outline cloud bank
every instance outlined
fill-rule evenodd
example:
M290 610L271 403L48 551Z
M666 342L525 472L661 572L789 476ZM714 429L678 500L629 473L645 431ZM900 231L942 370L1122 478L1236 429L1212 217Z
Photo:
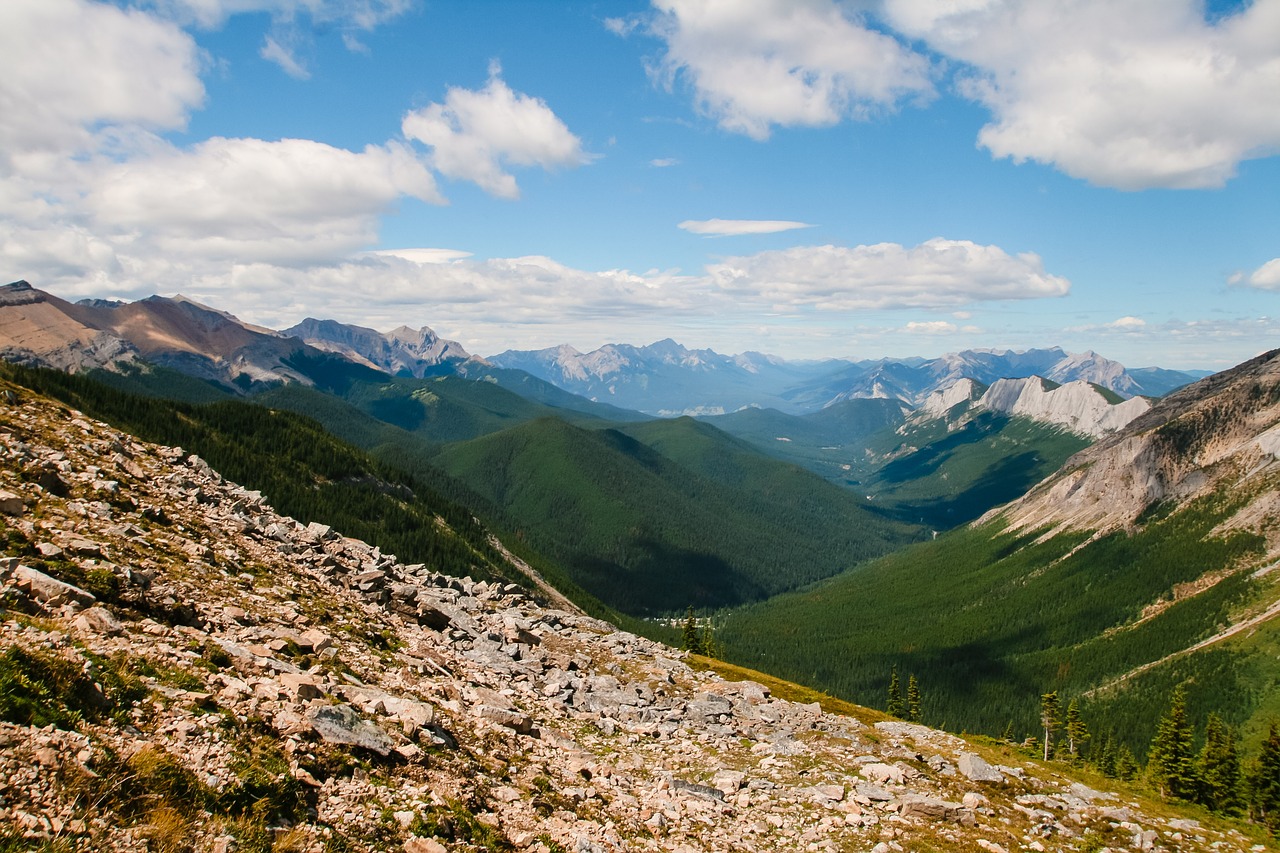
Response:
M686 82L699 109L726 129L764 141L775 127L818 127L875 116L908 101L926 102L935 90L935 80L950 72L955 91L987 109L991 116L976 140L996 158L1038 162L1099 186L1122 189L1219 187L1232 178L1243 160L1280 153L1280 111L1272 108L1280 88L1280 0L1255 0L1233 15L1209 22L1197 0L1083 0L1051 4L1038 0L884 0L877 7L876 29L862 6L829 0L653 0L654 15L645 31L661 40L664 49L653 65L656 78L667 87ZM610 29L624 36L643 28L614 20Z

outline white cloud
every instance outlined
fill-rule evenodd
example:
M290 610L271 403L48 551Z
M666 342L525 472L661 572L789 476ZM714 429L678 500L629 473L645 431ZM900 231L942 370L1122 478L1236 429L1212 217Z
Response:
M1135 331L1145 329L1146 325L1146 321L1140 318L1132 316L1125 316L1106 324L1104 328L1123 331Z
M910 334L940 335L947 334L953 334L959 331L960 327L948 321L909 321L902 330Z
M145 246L167 253L181 252L195 259L252 258L297 262L335 259L375 241L377 216L402 195L440 204L441 200L430 172L405 145L393 142L352 152L309 140L289 139L277 141L213 138L186 150L169 147L129 161L104 167L83 200L100 234L113 234L133 252Z
M496 65L490 68L490 78L484 89L478 91L450 87L443 104L434 104L407 114L401 123L404 135L432 148L429 158L432 168L447 177L474 182L492 195L513 199L520 195L516 180L506 169L510 166L537 166L547 169L583 165L591 159L582 151L581 142L542 100L512 91L500 77L500 70Z
M1030 253L1011 256L998 247L936 237L914 248L888 243L850 248L831 246L800 247L735 258L708 267L708 273L717 286L739 298L754 298L794 307L801 306L838 311L898 308L948 308L981 301L1065 296L1071 287L1067 279L1045 273L1040 257Z
M776 233L799 229L815 227L810 224L796 221L774 220L739 220L712 219L708 220L687 220L678 224L678 228L695 234L713 236L731 236Z
M27 152L48 151L66 154L83 152L102 143L95 132L103 125L164 130L184 128L189 110L202 104L205 92L199 77L199 54L193 39L175 26L134 10L77 0L6 0L0 7L0 54L6 57L5 70L0 76L0 175L6 160L11 164Z
M669 86L681 78L691 85L700 108L727 129L765 140L775 126L828 126L848 117L864 118L879 110L890 109L905 97L931 94L928 62L887 35L870 29L844 6L830 0L653 0L657 12L650 31L665 41L666 51L655 72ZM619 25L613 31L625 32L627 27Z
M1251 287L1266 290L1280 290L1280 258L1276 258L1267 262L1247 276L1242 276L1239 280Z
M436 263L447 263L472 257L472 253L459 250L440 248L404 248L396 249L376 250L364 253L369 256L392 258L397 258L419 264Z
M309 70L299 61L291 50L283 46L271 36L267 36L259 53L262 58L277 65L290 76L299 80L309 79L311 75Z
M1069 3L1046 3L1041 0L972 0L943 4L928 0L885 0L887 22L902 33L922 39L939 52L970 65L971 73L960 75L960 92L988 107L994 119L980 131L979 143L995 156L1041 162L1098 185L1124 189L1217 187L1234 176L1239 161L1280 151L1280 111L1273 108L1280 85L1280 0L1255 0L1237 14L1208 24L1198 0L1079 0Z
M232 15L265 11L278 21L292 21L305 17L316 24L346 26L369 30L401 15L412 7L412 0L150 0L146 4L164 15L185 23L193 23L206 28L220 27Z
M675 158L656 158L650 161L650 166L657 168L666 168L675 166L680 164L679 160Z

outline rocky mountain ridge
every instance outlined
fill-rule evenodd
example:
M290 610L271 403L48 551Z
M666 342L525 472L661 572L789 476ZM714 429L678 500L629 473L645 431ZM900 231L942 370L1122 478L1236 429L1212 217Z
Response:
M307 318L300 323L282 331L283 335L297 338L318 349L337 354L357 363L395 375L421 377L451 363L464 362L473 358L459 343L441 338L426 326L416 330L403 326L386 333L363 327L330 320Z
M0 677L22 676L37 702L0 690L0 834L15 843L61 843L74 850L402 850L409 853L473 850L576 851L874 850L878 853L919 849L1072 850L1085 843L1132 850L1244 850L1251 842L1237 830L1170 814L1169 808L1089 787L1015 754L855 708L851 717L782 698L760 681L728 680L705 670L699 660L568 610L545 607L519 587L442 576L324 527L279 516L262 495L244 490L180 449L152 446L8 384L0 397L0 495L5 553L0 565Z
M1054 424L1079 434L1097 438L1116 432L1150 409L1151 403L1144 397L1119 398L1113 391L1110 397L1100 386L1082 379L1059 384L1034 375L1026 378L1000 379L985 387L971 379L962 379L947 388L932 392L920 407L920 414L931 417L949 417L962 405L964 412L986 410L1012 416L1028 417L1043 423Z
M1266 536L1273 554L1280 556L1280 527L1274 523L1280 512L1280 477L1280 350L1274 350L1224 372L1205 378L1162 399L1120 431L1071 457L1060 471L1014 503L989 513L988 517L1003 517L1015 529L1090 530L1104 532L1137 524L1141 516L1166 500L1181 507L1200 497L1219 493L1241 503L1234 515L1245 529L1257 529Z

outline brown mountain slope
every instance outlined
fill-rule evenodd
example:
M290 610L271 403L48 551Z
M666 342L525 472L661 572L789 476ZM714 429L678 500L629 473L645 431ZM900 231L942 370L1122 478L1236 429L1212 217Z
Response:
M121 360L133 360L137 354L135 348L101 326L77 317L72 304L34 288L27 282L21 281L0 287L0 358L73 371L105 366Z

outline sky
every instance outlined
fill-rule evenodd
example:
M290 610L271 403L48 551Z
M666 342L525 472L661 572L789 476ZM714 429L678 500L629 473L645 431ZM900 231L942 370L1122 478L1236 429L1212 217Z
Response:
M479 355L568 344L584 352L608 343L646 344L664 338L725 353L759 351L787 358L933 356L970 348L1093 350L1131 366L1220 369L1280 345L1280 0L611 0L138 0L3 0L0 16L0 274L69 299L184 295L274 329L314 316L381 329L428 326Z

